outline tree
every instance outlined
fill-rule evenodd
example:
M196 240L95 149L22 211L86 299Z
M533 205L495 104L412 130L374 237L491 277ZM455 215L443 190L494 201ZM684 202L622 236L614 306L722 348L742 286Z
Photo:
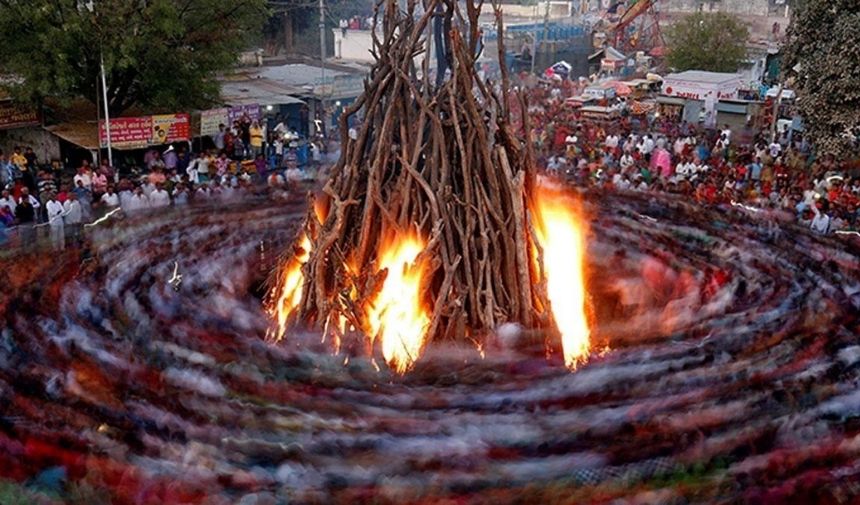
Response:
M107 78L109 109L116 116L134 104L153 109L173 111L207 106L218 98L220 89L214 74L235 64L240 51L247 46L252 37L258 36L266 15L265 0L67 0L60 2L49 0L0 0L0 67L20 81L12 90L17 96L37 101L49 96L64 99L80 97L96 101L100 62L103 57Z
M857 28L860 24L860 15L856 0L806 0L797 3L789 29L783 64L783 72L786 77L793 77L799 111L803 117L807 135L820 154L830 154L840 157L850 154L854 147L851 132L860 125L860 89L857 84L860 80L860 43L857 38Z
M680 71L689 70L699 70L719 72L736 72L747 55L746 44L749 35L747 26L734 15L719 12L717 13L698 13L690 15L669 28L667 35L669 49L668 60L670 66Z

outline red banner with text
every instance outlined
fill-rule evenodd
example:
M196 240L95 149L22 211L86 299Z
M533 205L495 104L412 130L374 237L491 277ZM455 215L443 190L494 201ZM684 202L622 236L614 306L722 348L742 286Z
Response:
M190 140L190 114L171 114L152 116L117 118L110 120L110 130L111 146L115 148L126 149L144 148L150 146L159 145ZM101 147L107 147L107 134L104 121L99 122L99 138Z

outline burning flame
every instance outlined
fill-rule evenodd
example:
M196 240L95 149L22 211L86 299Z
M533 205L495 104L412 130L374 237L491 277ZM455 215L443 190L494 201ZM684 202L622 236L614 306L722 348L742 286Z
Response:
M410 235L405 237L396 237L382 248L379 255L379 264L380 270L388 269L387 276L379 293L374 299L367 312L371 339L377 337L381 338L382 353L387 363L399 373L404 373L412 367L420 355L425 342L426 332L430 321L428 311L420 304L423 267L414 263L425 247L425 243L419 237Z
M289 316L298 306L301 301L304 281L304 276L302 270L303 265L309 260L312 246L307 234L303 234L299 243L300 250L287 264L283 270L283 276L277 289L281 292L271 310L277 321L278 330L275 339L280 340L284 335Z
M574 203L560 192L544 187L538 187L535 202L535 210L537 239L543 251L543 273L547 281L548 296L556 324L561 334L565 365L573 370L588 357L590 346L590 333L586 312L586 293L583 270L585 251L585 225L576 210Z

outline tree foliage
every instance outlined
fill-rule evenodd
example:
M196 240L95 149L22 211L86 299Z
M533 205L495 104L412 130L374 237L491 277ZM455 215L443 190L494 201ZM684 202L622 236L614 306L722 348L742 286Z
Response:
M135 104L154 109L173 111L206 106L218 98L219 86L213 78L216 72L228 68L236 62L239 52L247 46L250 36L258 35L266 16L266 0L0 0L0 69L22 79L14 91L19 96L36 100L49 96L63 98L82 97L96 101L100 59L103 54L108 86L108 100L112 114L118 114Z
M689 70L699 70L719 72L736 72L747 56L746 44L749 36L748 28L738 17L726 13L718 12L716 13L696 13L684 18L669 28L666 34L669 48L668 59L670 66L680 71Z
M797 3L789 29L783 64L784 75L793 77L799 111L803 116L807 135L821 154L831 154L840 157L850 154L854 146L850 132L860 126L860 40L857 35L857 30L860 25L860 13L857 0L805 0Z

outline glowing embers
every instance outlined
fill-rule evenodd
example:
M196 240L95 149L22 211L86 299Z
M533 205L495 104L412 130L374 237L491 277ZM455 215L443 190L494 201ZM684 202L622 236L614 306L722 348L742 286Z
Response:
M565 365L572 369L587 359L590 348L590 333L586 308L586 290L584 274L584 263L586 247L585 238L586 225L579 212L577 202L562 192L545 186L538 186L535 196L533 214L538 241L542 252L542 274L547 284L547 292L555 322L560 333Z
M421 293L425 268L420 264L419 257L426 245L422 239L415 234L402 235L393 235L384 242L379 254L378 263L380 270L387 271L382 287L368 308L367 313L367 322L372 340L379 337L383 356L388 364L399 373L407 372L419 357L425 344L426 333L430 320L427 309L423 306Z

